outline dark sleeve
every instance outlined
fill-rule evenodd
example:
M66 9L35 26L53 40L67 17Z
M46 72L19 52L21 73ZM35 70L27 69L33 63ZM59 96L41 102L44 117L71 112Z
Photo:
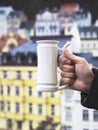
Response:
M89 108L97 109L98 111L98 69L94 69L94 67L92 70L94 74L94 78L92 82L91 88L89 92L89 94L81 93L81 104L86 107Z

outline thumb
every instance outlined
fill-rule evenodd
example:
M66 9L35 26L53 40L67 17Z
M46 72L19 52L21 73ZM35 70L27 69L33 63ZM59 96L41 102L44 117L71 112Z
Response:
M82 59L80 57L73 54L68 51L68 49L65 49L64 52L64 56L68 59L72 61L74 63L80 63L78 62Z

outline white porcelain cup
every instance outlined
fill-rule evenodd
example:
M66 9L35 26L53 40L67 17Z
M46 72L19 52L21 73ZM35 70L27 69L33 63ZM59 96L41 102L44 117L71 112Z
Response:
M65 44L63 48L59 48L58 45L59 41L53 40L41 40L37 41L37 58L38 62L37 75L37 87L38 91L46 92L49 91L47 92L51 92L55 91L60 90L66 87L68 85L61 86L57 86L57 62L58 50L64 51L63 50L64 48L69 45L69 43Z

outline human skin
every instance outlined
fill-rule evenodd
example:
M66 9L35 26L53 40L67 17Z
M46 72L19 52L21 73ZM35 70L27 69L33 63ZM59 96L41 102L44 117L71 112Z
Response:
M71 89L77 90L84 93L88 93L90 89L90 87L92 83L92 81L94 77L94 75L87 61L83 58L70 53L67 49L65 49L63 54L59 57L60 64L61 74L61 81L63 84L67 84Z

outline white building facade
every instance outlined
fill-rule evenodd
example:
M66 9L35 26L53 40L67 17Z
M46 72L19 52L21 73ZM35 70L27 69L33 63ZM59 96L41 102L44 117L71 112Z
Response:
M14 9L11 7L0 7L0 36L8 34L7 33L7 15Z
M63 92L61 96L61 111L62 109L61 116L61 120L62 130L98 130L98 111L93 109L89 109L85 107L82 106L80 102L80 93L76 91L73 91L69 89L67 89L64 91Z
M58 17L58 13L56 12L52 12L51 14L51 12L47 10L41 14L37 14L35 24L35 35L38 36L51 36L56 35L56 36L60 35L59 24Z

